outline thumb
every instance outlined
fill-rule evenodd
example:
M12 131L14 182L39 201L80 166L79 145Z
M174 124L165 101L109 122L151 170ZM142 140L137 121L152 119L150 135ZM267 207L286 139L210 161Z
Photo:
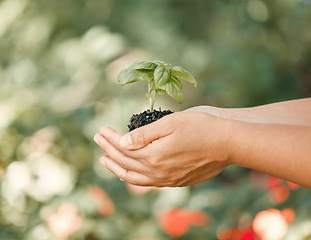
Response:
M166 136L172 133L173 129L169 127L168 121L164 121L164 118L158 120L157 121L144 126L138 128L124 135L120 138L120 145L124 148L131 150L134 150L139 149L153 142L154 141Z

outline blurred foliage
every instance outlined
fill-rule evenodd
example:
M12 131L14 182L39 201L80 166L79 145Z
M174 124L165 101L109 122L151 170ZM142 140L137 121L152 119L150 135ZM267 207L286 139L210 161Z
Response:
M148 108L148 101L144 95L145 89L135 86L119 87L116 77L120 70L129 66L133 61L143 59L151 60L158 59L185 67L199 80L199 87L195 90L185 87L185 104L179 105L164 96L156 102L156 107L170 108L176 111L196 105L214 105L224 107L241 107L311 96L311 0L240 0L236 1L220 0L159 0L155 1L121 0L66 0L0 0L0 171L1 185L0 240L99 239L217 239L242 239L241 234L249 234L247 239L254 239L254 220L258 213L269 209L290 210L294 218L284 217L289 225L285 239L311 239L311 191L265 175L237 167L230 167L217 177L207 182L189 187L164 190L136 188L120 181L97 162L102 153L92 139L101 126L108 125L124 133L130 116Z

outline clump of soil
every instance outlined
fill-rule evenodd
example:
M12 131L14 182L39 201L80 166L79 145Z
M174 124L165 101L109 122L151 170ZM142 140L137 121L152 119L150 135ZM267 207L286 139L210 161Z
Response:
M150 112L150 110L145 111L139 114L134 114L130 119L130 124L128 125L129 131L131 131L135 129L148 124L154 122L159 119L169 114L174 113L170 110L166 110L162 111L160 108L158 112L158 110L154 110L153 112Z

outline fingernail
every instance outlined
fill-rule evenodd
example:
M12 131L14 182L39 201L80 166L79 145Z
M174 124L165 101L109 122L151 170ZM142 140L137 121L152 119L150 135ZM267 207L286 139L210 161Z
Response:
M93 139L98 145L99 143L99 137L101 137L97 134L96 134Z
M106 164L103 158L101 156L100 160L100 163L104 166L106 166Z
M119 179L124 182L124 180L120 178Z
M132 144L132 139L130 134L126 134L122 136L120 140L120 144L122 147L127 149L131 148Z

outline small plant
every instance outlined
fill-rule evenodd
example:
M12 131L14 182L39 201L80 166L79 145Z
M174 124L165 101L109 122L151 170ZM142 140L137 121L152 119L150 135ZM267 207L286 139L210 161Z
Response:
M184 80L194 84L195 88L197 86L197 82L195 78L186 70L179 66L170 66L172 65L161 61L136 61L128 68L121 71L118 76L118 81L122 86L126 84L145 80L148 84L148 92L145 94L147 98L149 98L150 107L150 111L153 113L156 94L160 94L161 95L166 93L175 99L178 103L182 104L184 99L182 89L182 80Z
M118 76L118 81L123 87L123 85L140 81L146 81L148 85L148 92L145 94L148 99L149 97L150 108L151 109L142 113L133 115L130 120L130 125L128 125L130 131L141 126L148 124L157 120L160 118L173 112L169 110L161 111L154 110L155 98L157 94L161 95L166 93L170 96L174 98L179 104L183 103L184 99L182 89L182 79L191 83L196 87L197 83L196 79L186 70L179 66L171 66L171 65L161 61L138 61L131 64L128 68L121 71Z

